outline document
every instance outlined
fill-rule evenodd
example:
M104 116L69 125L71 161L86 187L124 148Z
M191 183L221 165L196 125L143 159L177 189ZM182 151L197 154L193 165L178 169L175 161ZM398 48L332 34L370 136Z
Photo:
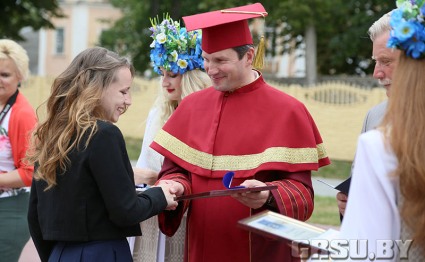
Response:
M208 198L225 196L229 196L233 194L239 193L250 192L257 192L261 191L277 189L277 185L270 185L272 186L268 186L250 187L251 188L243 187L237 187L228 189L220 190L215 190L204 192L193 194L188 195L184 195L176 197L175 198L176 201L185 200L190 200L202 198Z
M315 179L318 181L330 187L347 195L348 195L349 191L349 189L351 181L351 177L349 177L349 178L345 180L336 186L330 184L322 180L318 179Z
M292 218L283 215L272 211L265 211L252 216L238 221L238 225L243 228L250 231L273 238L282 239L282 241L288 241L291 243L298 243L312 247L313 250L322 250L325 252L335 252L330 250L328 246L322 245L320 240L331 240L339 235L339 230L331 229L326 230Z

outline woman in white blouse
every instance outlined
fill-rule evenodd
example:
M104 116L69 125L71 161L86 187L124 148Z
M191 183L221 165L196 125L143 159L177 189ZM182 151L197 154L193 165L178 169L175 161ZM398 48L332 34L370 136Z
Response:
M425 36L424 17L420 10L425 8L406 0L404 4L399 3L399 8L394 11L391 18L392 32L387 46L402 50L397 68L393 77L392 89L387 112L382 123L378 129L370 131L360 136L358 145L347 207L341 229L340 239L351 241L349 255L352 260L356 260L353 256L361 253L362 260L398 261L404 259L411 261L424 261L425 255L425 99ZM362 250L353 250L354 244L358 244ZM417 16L410 17L412 10L417 11Z

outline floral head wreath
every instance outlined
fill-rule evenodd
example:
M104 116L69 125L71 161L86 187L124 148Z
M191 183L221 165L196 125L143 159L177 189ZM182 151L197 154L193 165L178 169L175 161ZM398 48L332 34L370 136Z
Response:
M167 13L160 24L158 18L150 19L152 26L150 29L153 40L151 44L150 59L153 64L154 71L159 74L162 74L160 68L161 66L164 70L176 73L183 74L187 71L198 69L204 69L201 46L201 32L200 30L188 32L185 27L180 27L180 23L171 19Z
M412 58L417 59L425 57L425 20L424 22L425 14L425 0L396 0L397 9L392 12L390 20L390 24L392 28L390 35L390 39L388 40L387 47L403 50L406 54Z

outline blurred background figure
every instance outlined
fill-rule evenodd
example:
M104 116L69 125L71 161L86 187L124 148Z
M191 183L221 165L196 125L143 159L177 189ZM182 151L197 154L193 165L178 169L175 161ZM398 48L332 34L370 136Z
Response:
M373 77L378 80L378 83L385 88L387 97L388 95L389 97L392 80L393 71L396 69L400 52L399 50L394 49L387 47L387 43L390 36L391 27L390 22L391 11L382 16L382 17L372 24L368 31L371 40L373 48L372 58L375 62L375 66L373 74ZM364 120L361 132L362 133L366 132L375 128L381 123L387 108L387 99L379 104L371 108L367 113ZM344 214L348 198L346 194L338 192L336 196L341 219Z
M0 43L0 154L0 251L1 261L17 261L24 246L29 239L29 232L26 217L28 207L29 191L29 187L31 184L33 172L33 166L25 163L24 159L28 145L28 140L31 132L37 122L35 113L32 107L18 89L29 74L29 59L26 51L18 44L11 40L1 38Z

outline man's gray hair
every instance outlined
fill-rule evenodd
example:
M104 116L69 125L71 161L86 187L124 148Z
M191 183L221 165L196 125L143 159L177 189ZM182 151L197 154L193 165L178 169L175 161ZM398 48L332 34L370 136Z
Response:
M391 14L393 10L391 10L391 11L385 14L379 19L373 23L371 27L369 28L368 33L372 42L380 35L386 32L387 32L391 31L390 20Z

